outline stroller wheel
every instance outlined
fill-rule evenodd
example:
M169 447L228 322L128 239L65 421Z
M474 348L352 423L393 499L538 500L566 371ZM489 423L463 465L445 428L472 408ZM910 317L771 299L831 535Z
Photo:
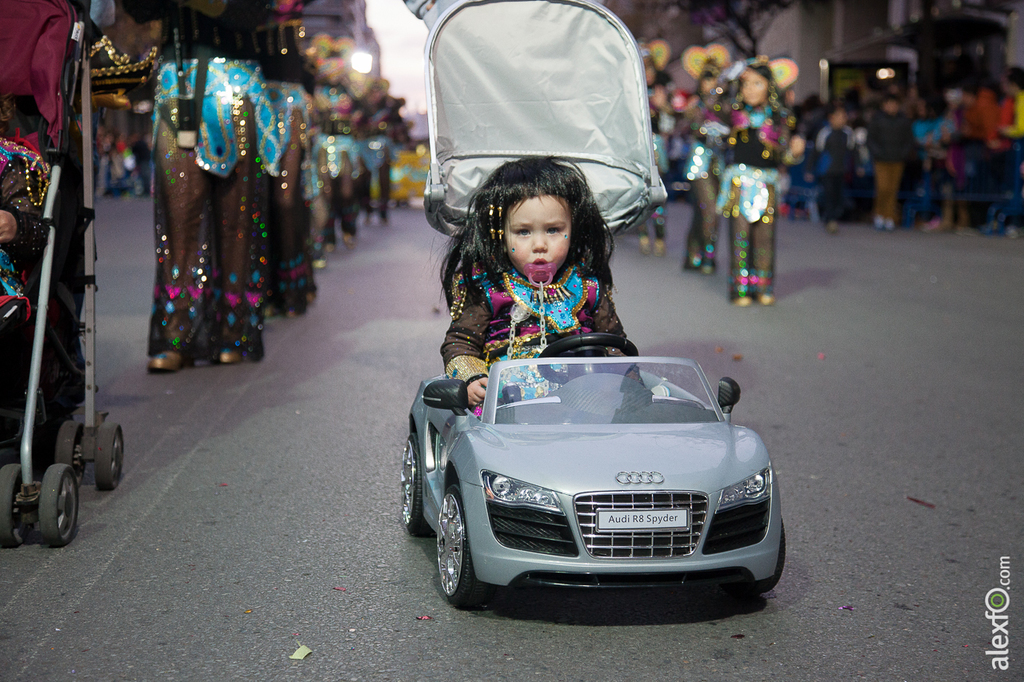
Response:
M121 428L117 423L105 422L97 428L95 441L96 445L94 464L95 468L95 479L97 490L114 490L120 482L123 459L123 436Z
M54 462L69 465L74 469L76 475L80 480L84 471L84 465L81 450L81 445L84 428L83 424L73 420L69 420L62 423L58 432L54 454Z
M78 507L78 483L73 469L65 464L54 464L47 468L43 478L39 500L39 525L44 541L52 547L61 547L66 545L73 539L77 525Z
M15 511L14 502L21 485L21 464L11 463L0 468L0 546L5 548L16 547L22 544L24 536L19 512Z

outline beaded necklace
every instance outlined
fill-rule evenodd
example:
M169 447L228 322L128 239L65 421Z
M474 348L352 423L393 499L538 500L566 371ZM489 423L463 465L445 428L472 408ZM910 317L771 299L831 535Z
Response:
M26 189L29 199L33 206L41 207L43 203L49 184L49 166L33 151L7 138L0 137L0 176L5 171L9 163L16 158L23 160Z

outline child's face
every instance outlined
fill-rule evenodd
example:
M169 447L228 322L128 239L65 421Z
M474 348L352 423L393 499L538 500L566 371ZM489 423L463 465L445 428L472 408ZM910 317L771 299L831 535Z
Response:
M506 245L511 261L520 275L525 275L525 264L541 262L554 264L556 272L563 265L568 255L571 236L571 214L565 199L553 196L541 196L527 199L512 208L509 214L506 230Z
M741 74L741 93L744 101L752 106L759 106L765 103L768 98L768 88L769 84L766 78L756 71L752 69L748 69Z

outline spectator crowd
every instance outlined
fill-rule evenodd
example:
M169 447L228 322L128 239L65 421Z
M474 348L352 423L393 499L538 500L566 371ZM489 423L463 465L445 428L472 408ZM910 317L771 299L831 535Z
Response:
M978 77L932 96L921 96L914 86L904 89L895 86L883 91L850 91L843 98L824 103L816 94L793 106L798 121L797 132L808 141L804 161L791 168L780 212L820 220L829 232L837 232L839 222L867 222L883 232L903 225L931 232L943 231L964 234L998 233L1018 237L1024 205L1021 176L1024 129L1024 68L1010 67L999 81ZM691 144L688 127L680 122L668 143L670 166L666 183L677 189L685 186L684 167Z

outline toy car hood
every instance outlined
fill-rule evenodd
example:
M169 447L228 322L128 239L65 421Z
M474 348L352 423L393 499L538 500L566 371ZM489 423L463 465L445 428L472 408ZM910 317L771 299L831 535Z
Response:
M466 433L462 443L457 446L471 448L475 469L484 469L564 493L615 490L694 490L712 493L738 481L770 463L762 440L751 430L720 422L663 426L644 425L643 432L623 431L621 425L591 426L569 430L565 427L516 427L483 425ZM665 480L657 484L622 484L615 479L619 472L659 472ZM479 484L478 471L472 474L472 484ZM464 478L470 473L460 472Z

